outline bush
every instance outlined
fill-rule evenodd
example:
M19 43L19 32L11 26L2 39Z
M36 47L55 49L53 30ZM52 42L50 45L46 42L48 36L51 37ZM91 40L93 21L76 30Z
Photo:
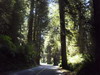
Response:
M85 60L82 64L82 65L77 73L77 75L99 75L97 74L96 74L94 66L95 61L94 63L94 57L91 55L89 55L85 54L84 56Z
M25 44L27 45L20 46L18 47L17 54L20 59L21 59L23 63L27 63L32 64L34 63L34 57L35 53L34 49L34 45Z
M0 72L13 70L22 69L29 67L34 65L34 59L36 54L34 49L34 45L30 44L27 44L20 46L21 45L17 46L12 42L10 37L5 35L0 35Z
M12 42L10 37L5 35L0 35L0 71L6 70L4 71L11 69L12 66L11 66L13 62L14 56L15 58L16 47ZM10 66L9 67L9 65L10 65Z
M5 35L0 35L0 55L1 57L0 58L4 59L2 57L9 59L7 58L13 58L15 55L16 50L16 46L12 43L11 38Z

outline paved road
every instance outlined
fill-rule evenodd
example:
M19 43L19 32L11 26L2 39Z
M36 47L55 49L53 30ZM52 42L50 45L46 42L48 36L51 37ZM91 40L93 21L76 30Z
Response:
M28 69L18 72L7 74L8 75L65 75L60 69L59 71L59 67L55 66L45 65L41 66L39 66L34 68ZM67 75L67 74L66 73L66 75ZM68 73L68 75L69 75L69 74Z

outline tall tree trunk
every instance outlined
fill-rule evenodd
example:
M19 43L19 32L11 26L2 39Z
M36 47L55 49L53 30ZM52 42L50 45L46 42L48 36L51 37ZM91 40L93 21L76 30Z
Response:
M95 45L96 43L95 52L95 56L96 62L95 60L96 64L95 62L95 67L98 72L100 72L100 0L93 0L93 2L94 8L93 6L94 10L94 25L93 23L95 30L95 35L94 33L95 39ZM99 73L99 75L100 75L100 74Z
M83 14L82 9L83 6L81 2L79 2L79 4L77 8L78 8L78 12L79 18L78 17L79 22L78 20L79 30L79 35L78 39L79 37L78 42L80 43L78 43L80 48L80 52L83 53L84 53L85 49L85 44L84 40L85 42L84 35L84 27L83 29L84 23L83 16L84 12ZM85 37L86 37L86 36L85 35Z
M31 2L30 13L28 23L28 37L27 35L28 39L28 43L32 43L33 39L32 41L33 29L33 22L34 12L33 14L34 8L34 0L31 0Z
M10 26L10 36L12 39L13 43L18 44L19 44L19 43L18 36L19 38L18 32L20 28L20 24L19 21L20 23L19 19L20 19L18 11L19 12L20 11L17 6L19 2L18 0L14 0L17 2L14 4L14 7L12 13L12 22Z
M34 20L34 24L33 37L33 41L36 42L36 36L37 24L38 20L37 19L37 0L35 3L35 9Z
M66 47L66 41L65 28L65 14L64 7L65 9L64 2L63 0L59 0L59 9L60 19L60 23L61 33L60 37L61 35L61 50L62 64L62 68L67 69L68 67L67 60Z

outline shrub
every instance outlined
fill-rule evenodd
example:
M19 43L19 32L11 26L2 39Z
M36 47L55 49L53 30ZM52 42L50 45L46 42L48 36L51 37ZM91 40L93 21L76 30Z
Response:
M30 44L24 44L26 45L18 46L17 52L17 56L20 61L25 64L29 65L29 66L34 64L35 55L37 54L35 54L34 45Z
M93 55L89 55L85 54L84 57L85 59L77 73L77 75L95 75L97 74L93 71L95 71L94 68L94 62L95 64L94 60L95 62Z
M14 57L15 57L16 47L12 42L10 37L5 35L0 35L0 71L4 71L3 70L5 71L9 69L11 69ZM10 65L10 66L9 67L9 65Z
M5 35L0 35L0 73L2 71L6 72L4 71L14 70L27 68L31 66L34 66L35 61L34 61L36 54L37 56L35 49L34 44L28 44L20 45L16 46L12 41L10 37Z

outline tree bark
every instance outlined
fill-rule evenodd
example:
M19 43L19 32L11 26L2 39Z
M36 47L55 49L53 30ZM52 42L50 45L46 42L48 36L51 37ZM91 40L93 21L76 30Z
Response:
M100 72L100 34L99 36L100 32L100 0L93 0L93 4L94 12L94 24L93 24L95 31L94 35L95 37L95 45L96 43L95 48L95 57L96 61L95 62L95 66L97 71Z
M66 47L66 41L65 28L65 14L64 10L65 6L64 5L64 1L63 0L59 0L59 7L60 21L60 28L61 34L60 32L61 36L60 34L61 38L61 50L62 64L62 68L67 69L68 67L67 60Z
M18 31L19 31L21 26L20 23L20 17L18 11L19 13L20 9L18 9L17 4L18 6L19 2L20 1L16 0L16 4L15 2L12 12L12 18L11 22L12 20L10 27L9 26L10 30L9 28L10 32L10 34L9 32L11 39L12 37L12 42L15 44L19 44L19 40L18 39L19 35Z
M28 39L28 43L32 43L33 39L32 34L33 36L33 22L34 12L33 14L34 8L34 0L31 0L31 4L29 17L28 24L28 37L27 35Z

